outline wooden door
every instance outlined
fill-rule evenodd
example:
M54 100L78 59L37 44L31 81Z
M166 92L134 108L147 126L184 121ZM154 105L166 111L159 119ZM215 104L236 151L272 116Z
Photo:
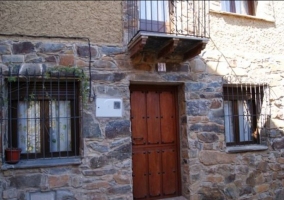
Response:
M168 86L151 86L133 85L130 87L131 95L130 99L131 107L132 148L133 156L132 155L133 177L133 195L134 199L156 199L170 197L179 195L180 191L179 176L180 178L178 159L178 150L177 117L176 106L177 108L176 93L176 88Z

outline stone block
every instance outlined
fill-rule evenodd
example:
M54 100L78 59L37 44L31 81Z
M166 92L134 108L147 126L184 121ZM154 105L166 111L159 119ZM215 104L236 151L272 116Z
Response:
M101 74L95 73L97 74L92 74L91 77L93 81L103 81L114 82L118 82L124 79L126 75L127 74L121 73L112 73L108 74L110 73Z
M90 167L94 169L103 167L108 164L108 160L106 156L101 156L99 157L93 157L90 161Z
M100 153L104 153L109 151L108 145L100 145L102 144L95 142L93 142L87 145L88 147L89 148Z
M81 182L83 182L81 177L77 176L73 176L71 180L71 183L72 187L77 188L81 187L83 183Z
M279 189L278 191L277 189L275 196L275 200L283 200L284 194L284 189Z
M206 66L205 62L201 59L197 58L193 59L189 62L189 64L190 68L192 72L198 73L205 72L206 70Z
M108 191L110 194L126 194L131 192L131 186L129 185L124 185L126 186L113 187L109 188Z
M121 146L108 153L107 156L108 159L115 159L121 161L128 159L132 158L131 157L131 145L129 142L128 144L124 144Z
M257 193L263 193L268 191L270 187L270 185L268 184L262 184L254 187L254 191Z
M76 199L73 194L73 193L68 190L57 190L56 193L56 200L76 200Z
M28 196L27 200L56 200L55 196L55 192L53 191L49 191L51 192L32 192L27 195Z
M9 46L7 45L0 45L0 54L11 54L11 51Z
M117 68L117 67L116 63L112 62L113 61L103 60L97 60L92 63L92 67L97 68L109 69L113 69Z
M38 56L35 54L29 54L25 56L25 62L28 63L40 63L44 62L44 59L43 58Z
M115 176L113 177L116 183L119 184L130 184L130 180L128 176L120 174L115 174L117 175L113 175Z
M13 48L13 54L25 54L30 53L35 51L35 46L30 42L21 42L17 43L13 43L12 50Z
M24 61L24 55L3 55L2 58L2 62L5 63L23 63Z
M174 82L181 81L194 81L194 79L191 74L161 74L161 75L163 78L164 79L167 81L176 81Z
M70 179L69 175L62 175L58 176L49 176L48 179L49 188L57 188L67 186L69 185L69 179Z
M89 59L90 55L92 59L96 58L98 54L98 52L96 48L92 47L89 48L89 46L77 46L77 53L79 57L84 57L84 58L88 57Z
M121 54L125 53L126 49L121 47L109 46L103 46L101 49L102 54L106 55L107 56L119 54Z
M65 44L57 43L39 43L37 44L36 45L36 46L42 54L43 53L53 53L58 52L64 49L65 48Z
M56 56L47 56L46 58L45 56L45 61L48 62L56 63L57 59Z
M231 183L229 184L227 184L224 190L224 192L228 199L238 199L239 197L239 189L235 184Z
M106 138L110 139L123 136L129 136L130 134L130 121L128 120L122 120L120 121L111 121L106 125L105 132Z
M10 184L11 187L22 188L39 188L41 184L42 175L40 174L36 174L34 175L20 175L13 177L9 178Z
M81 60L77 60L76 62L76 66L79 67L85 67L89 66L89 62L88 62Z
M204 132L208 132L223 133L224 129L224 127L223 126L219 126L215 124L200 124L196 123L196 124L191 125L189 129L190 131L199 132L197 131Z
M102 134L101 131L99 124L94 122L94 120L91 115L84 112L83 119L83 134L84 138L97 138L101 137Z
M213 133L198 133L197 135L198 139L206 143L210 143L218 141L218 139L219 139L217 135Z
M73 66L75 62L75 60L74 55L68 55L64 54L66 55L60 55L59 58L59 65L66 66Z
M211 103L209 100L194 100L186 102L187 110L187 115L194 116L207 116L208 114Z
M91 190L99 189L103 188L107 188L111 185L107 182L103 181L96 181L98 182L89 183L83 186L84 189Z
M207 166L209 165L226 164L234 164L236 161L236 155L223 153L214 151L201 151L199 154L199 158L200 162Z
M114 169L99 169L97 170L83 170L82 172L84 176L102 176L106 175L115 174L117 171ZM94 162L96 161L91 161L91 163ZM96 168L95 166L94 168Z
M282 169L280 164L276 163L269 163L268 165L271 170L274 171L280 171Z
M185 91L188 92L196 92L201 90L205 88L206 86L207 85L201 82L189 82L185 84Z
M16 188L12 188L10 189L4 190L2 195L3 199L6 199L17 198L17 189Z
M212 200L210 199L219 200L225 200L225 198L221 190L220 190L216 188L205 187L201 187L198 191L198 195L199 194L201 198L199 199L206 200L208 199Z
M273 141L272 145L273 149L278 150L284 149L284 137L280 138L278 138L274 140Z
M277 159L277 162L281 164L284 164L284 157L281 157Z
M223 181L225 179L221 176L216 176L208 175L207 177L207 181L213 183L219 183Z

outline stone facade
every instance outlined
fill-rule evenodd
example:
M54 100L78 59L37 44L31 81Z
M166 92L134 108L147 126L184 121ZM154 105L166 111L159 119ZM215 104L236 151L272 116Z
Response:
M12 200L57 199L78 199L119 200L132 199L132 163L131 142L130 99L129 85L133 83L156 84L174 84L178 86L179 114L180 155L182 195L189 200L224 199L251 199L282 200L284 195L284 154L283 109L284 105L283 84L283 69L284 63L282 39L283 38L284 18L282 11L284 5L281 1L269 2L273 12L273 19L262 15L258 17L245 17L220 12L218 1L214 1L215 9L210 11L210 41L200 55L183 63L167 63L167 72L157 72L155 68L157 61L151 54L141 54L133 59L129 58L126 41L121 34L127 32L106 23L100 24L101 29L89 23L83 24L75 20L75 24L91 29L84 33L74 31L64 20L55 26L58 34L72 36L76 33L81 37L86 35L91 38L91 68L89 72L89 47L86 41L70 39L60 40L46 38L14 37L1 37L0 46L0 66L4 72L11 67L18 69L37 69L44 70L57 66L77 67L83 69L92 81L91 92L93 99L85 105L83 112L81 164L75 164L29 168L4 168L4 159L0 173L0 198ZM224 133L222 86L224 76L240 77L248 83L268 83L270 88L269 104L270 108L269 128L264 143L267 147L267 150L238 153L228 153ZM123 102L123 116L116 118L100 118L95 115L96 110L95 97L108 97L121 98ZM94 4L105 12L100 12L100 17L104 19L110 14L101 7L113 8L117 24L122 24L126 10L125 2L105 2L99 1ZM32 28L28 26L16 29L11 28L23 19L15 13L8 23L3 20L1 27L5 27L6 33L33 34ZM76 8L76 2L56 3L45 2L28 8L34 10L34 6L41 8L42 4L47 4L50 8L57 5L68 15L72 13L69 8ZM24 4L20 2L4 2L0 9L10 10L14 7L28 6L33 3ZM90 2L81 2L79 8L90 11ZM50 29L42 29L37 35L51 34ZM36 23L34 16L23 15ZM2 143L1 153L6 144ZM114 34L114 38L107 35ZM45 13L50 14L46 8ZM61 30L65 27L67 32Z

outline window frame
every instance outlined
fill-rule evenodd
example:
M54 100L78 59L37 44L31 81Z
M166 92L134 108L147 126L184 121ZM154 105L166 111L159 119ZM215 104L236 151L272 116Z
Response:
M260 144L260 136L258 124L258 119L260 115L261 106L263 102L264 91L265 87L264 86L248 85L250 86L230 85L223 85L223 90L224 104L225 106L225 102L232 102L232 116L226 116L225 107L224 108L224 120L226 144L228 146L232 146L252 144ZM251 136L252 140L248 140L242 141L240 140L241 134L245 134L239 129L239 116L244 116L244 112L240 115L238 107L238 101L251 101L251 108L252 114L248 117L252 117L252 121L250 124L252 128L251 132ZM229 125L225 123L226 121L225 117L232 117L233 126L232 131L233 129L233 140L227 142L226 126Z
M21 153L21 159L55 158L64 157L66 158L74 156L79 156L80 132L79 119L80 121L80 82L78 79L63 77L65 78L50 78L46 80L43 78L38 79L34 77L30 79L18 77L16 81L8 81L8 100L9 98L8 106L9 110L8 111L8 144L18 148L18 112L17 114L18 107L18 103L22 101L38 101L40 105L40 145L41 153ZM49 110L49 103L55 100L58 101L70 101L70 113L71 143L72 143L70 151L62 151L52 152L50 151L49 128L42 128L45 127L50 127ZM31 95L33 95L34 99L27 99Z

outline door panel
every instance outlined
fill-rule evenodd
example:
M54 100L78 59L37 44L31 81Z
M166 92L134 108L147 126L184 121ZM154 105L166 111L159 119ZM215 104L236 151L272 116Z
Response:
M160 150L150 150L149 152L148 150L149 164L149 195L152 197L160 196L161 194L161 155Z
M133 193L134 199L158 199L177 196L180 192L178 154L178 137L176 123L177 118L176 109L177 105L176 98L176 88L169 86L130 86L131 94L130 98L131 112L132 141L133 163Z
M148 170L145 166L149 165L148 164L147 159L147 152L145 151L139 151L141 152L137 152L133 153L133 158L132 156L133 162L133 185L135 185L135 187L133 189L133 195L135 199L137 199L146 198L148 194Z
M131 120L132 136L132 140L133 144L146 144L147 139L147 135L146 116L146 101L145 92L139 91L133 91L131 94Z
M157 102L159 102L159 95L158 93L153 91L149 91L148 93L147 91L147 119L148 137L148 144L159 144L160 140L160 113L159 106L157 106Z
M176 141L176 135L172 133L174 133L176 132L175 127L175 110L174 97L172 93L173 92L168 92L163 92L160 94L160 98L161 116L161 129L162 139L162 143L166 144L167 143L175 143Z
M177 175L177 168L176 157L176 153L175 149L167 149L162 151L162 162L163 170L162 168L163 180L163 194L168 195L176 194L177 192L177 179L176 181Z

